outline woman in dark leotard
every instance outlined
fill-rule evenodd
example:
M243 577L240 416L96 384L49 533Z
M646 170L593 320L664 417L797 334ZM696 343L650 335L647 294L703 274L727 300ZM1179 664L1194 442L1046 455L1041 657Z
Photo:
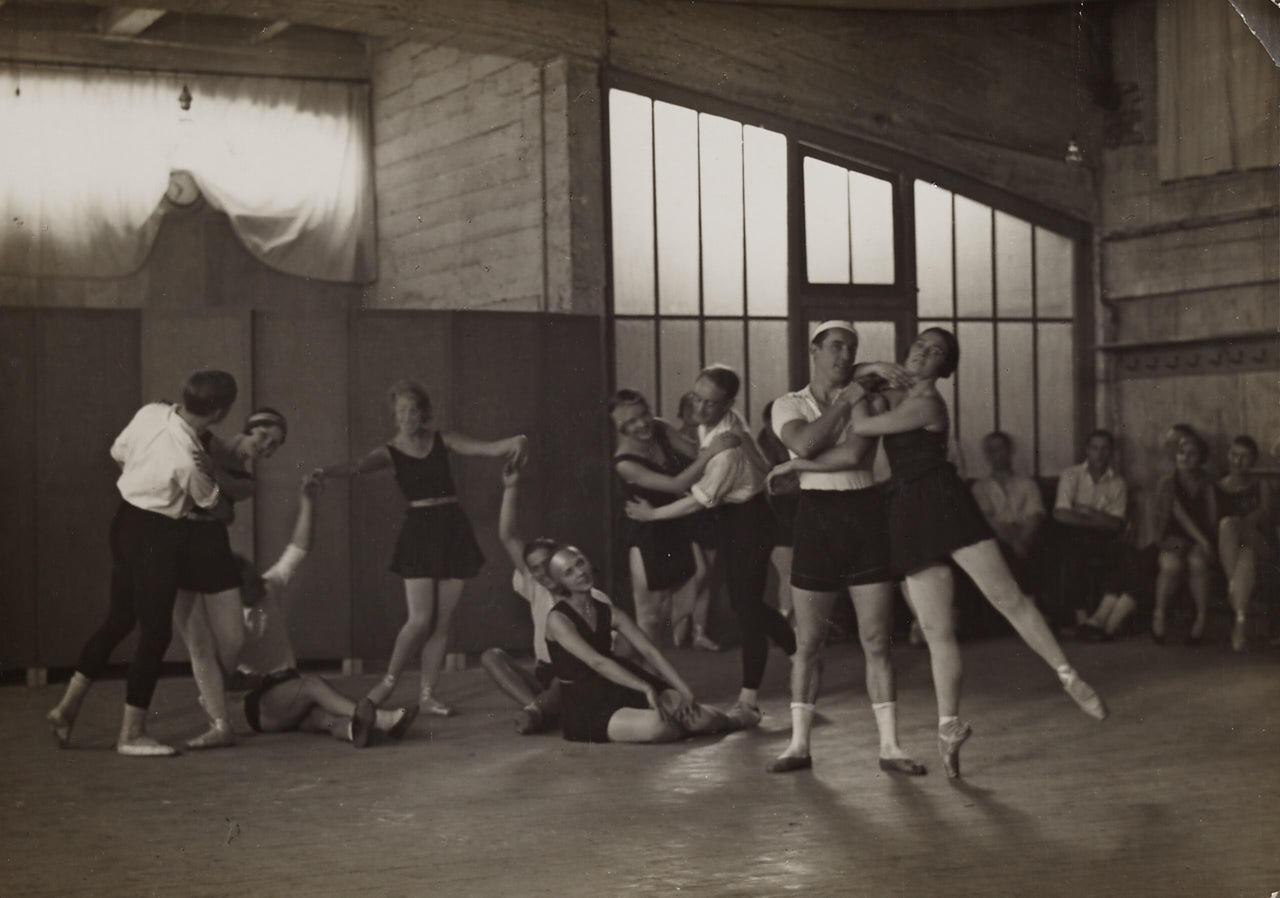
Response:
M323 476L349 477L391 468L409 504L390 569L404 579L408 618L397 635L386 676L368 692L366 699L376 707L390 697L404 668L421 652L419 707L423 712L442 716L452 715L454 710L433 695L445 654L451 621L460 599L465 580L475 577L484 561L468 518L458 502L448 461L448 451L462 455L492 457L507 456L508 463L519 464L526 452L527 441L523 434L486 443L455 432L431 429L431 404L425 389L414 381L404 380L393 385L389 392L397 427L396 437L357 460L321 469Z
M954 561L974 582L986 597L1010 622L1023 640L1055 670L1069 696L1089 715L1102 720L1108 712L1096 692L1076 674L1033 602L1019 589L978 506L947 458L948 410L936 388L937 379L952 375L959 361L959 347L953 333L931 327L920 334L910 348L903 367L915 382L909 389L886 391L892 409L881 414L856 418L850 426L858 437L882 436L892 470L889 518L892 563L897 573L905 578L905 594L923 629L929 647L939 715L939 750L949 776L959 776L959 748L972 732L958 717L961 663L952 620L953 580L948 561Z
M1168 604L1183 581L1187 582L1195 607L1195 619L1186 640L1188 645L1197 645L1201 641L1206 620L1211 572L1216 563L1216 544L1217 513L1214 482L1203 466L1207 458L1207 443L1188 425L1178 425L1174 472L1161 479L1156 492L1156 532L1159 536L1159 564L1155 588L1155 608L1152 619L1152 636L1158 644L1165 639L1165 615Z
M1276 534L1272 514L1272 497L1269 484L1250 471L1258 458L1259 450L1255 441L1247 435L1238 435L1233 441L1227 453L1228 472L1217 484L1219 557L1228 582L1228 597L1235 616L1231 639L1232 649L1241 653L1246 647L1245 627L1249 602L1256 586L1258 562L1273 560L1277 555Z
M561 715L564 737L571 741L600 742L663 742L676 740L688 735L724 732L759 722L757 717L746 722L695 701L692 690L642 630L622 611L592 598L593 577L590 561L575 547L562 547L552 556L547 569L564 596L547 616L547 646L562 696ZM611 653L613 628L657 671L657 675Z
M666 605L672 606L673 624L688 614L693 618L694 647L718 650L705 634L708 600L704 587L707 566L701 548L695 544L691 521L639 522L624 517L621 522L622 537L627 548L637 622L651 640L659 640ZM619 390L609 402L609 412L616 429L618 445L612 462L621 481L624 501L641 498L657 508L681 498L702 474L708 459L718 452L738 444L738 437L720 438L699 455L697 447L669 425L652 417L646 397L634 390Z

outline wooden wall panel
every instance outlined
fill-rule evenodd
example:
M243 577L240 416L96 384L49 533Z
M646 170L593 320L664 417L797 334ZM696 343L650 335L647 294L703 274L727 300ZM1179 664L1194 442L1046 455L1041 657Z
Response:
M42 666L73 666L83 643L106 615L110 569L108 527L120 499L115 484L119 471L109 454L110 445L140 406L139 318L136 312L43 311L38 323L35 486L39 500L34 520L39 593L38 646ZM128 648L122 646L116 657L127 657Z
M273 563L290 540L297 511L301 476L319 466L344 458L348 451L348 314L340 311L324 314L254 313L254 404L271 406L284 413L289 423L288 441L272 456L257 465L257 495L254 508L256 559L260 570ZM316 507L316 530L311 554L287 593L290 635L296 652L300 658L343 658L351 656L351 589L348 480L330 480Z
M1113 298L1141 296L1157 293L1200 290L1220 285L1253 284L1280 279L1280 219L1273 215L1265 218L1257 218L1185 230L1175 229L1142 237L1108 242L1103 286L1105 294Z
M455 420L451 401L453 352L450 315L441 312L379 312L356 315L352 327L349 400L350 438L347 457L357 457L386 442L396 433L386 393L391 384L404 377L418 380L431 395L437 427L449 428ZM396 634L406 615L402 581L388 570L406 502L389 471L356 479L351 485L350 507L352 639L354 657L388 660Z
M36 484L37 384L37 314L34 310L0 309L0 456L5 460L0 469L0 494L6 498L0 508L0 616L0 669L38 666L37 619L37 529L31 525L36 518L39 497Z

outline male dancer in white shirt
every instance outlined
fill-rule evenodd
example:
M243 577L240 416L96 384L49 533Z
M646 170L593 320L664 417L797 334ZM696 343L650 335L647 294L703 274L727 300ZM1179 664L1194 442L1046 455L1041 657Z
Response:
M113 458L123 469L117 485L122 500L110 527L112 562L109 611L104 623L85 644L75 672L59 704L46 715L58 744L64 748L92 681L101 675L114 648L137 626L140 636L128 672L122 727L115 750L124 756L142 757L175 755L177 750L145 735L145 719L171 636L173 611L190 525L184 518L197 506L229 520L229 507L212 477L212 466L200 443L200 434L225 417L237 396L234 377L225 371L206 370L193 373L184 385L181 405L150 403L138 411L110 449Z

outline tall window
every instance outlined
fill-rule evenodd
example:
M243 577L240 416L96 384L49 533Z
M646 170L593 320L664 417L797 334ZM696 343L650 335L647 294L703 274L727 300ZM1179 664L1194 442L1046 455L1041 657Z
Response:
M715 362L731 365L744 378L738 408L755 423L764 404L788 389L787 344L788 287L787 242L787 144L783 134L615 89L609 93L615 383L645 392L659 414L675 417L681 399L702 367Z
M981 470L981 438L995 428L1014 437L1016 466L1028 474L1055 475L1074 462L1075 406L1072 338L1075 289L1075 245L1072 239L919 179L914 184L918 327L939 325L955 332L961 347L961 362L953 379L938 384L951 408L953 427L971 474Z

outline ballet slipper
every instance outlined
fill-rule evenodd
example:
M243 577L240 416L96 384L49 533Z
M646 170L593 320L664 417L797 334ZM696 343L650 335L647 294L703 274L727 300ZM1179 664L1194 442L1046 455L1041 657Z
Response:
M64 717L62 713L57 707L47 712L46 719L58 747L64 749L68 747L72 725L71 721Z
M354 709L351 722L350 731L352 745L357 748L365 748L368 744L373 730L376 717L376 710L372 701L366 696L357 702Z
M782 755L770 763L766 768L767 773L783 773L812 769L812 758L808 755L798 756Z
M420 694L418 706L423 713L445 717L452 716L456 710L437 699L431 692L424 692Z
M416 718L420 709L416 706L408 706L401 709L399 719L386 731L389 738L398 741L403 738Z
M879 766L883 771L911 776L922 776L927 774L927 770L924 765L918 763L908 758L888 758L880 757Z
M140 735L126 741L122 740L117 742L116 750L119 755L130 757L168 757L175 756L179 753L175 747L160 742L146 735Z
M204 733L185 742L185 747L189 750L199 750L233 746L237 743L229 724L222 722L214 722L212 726Z

